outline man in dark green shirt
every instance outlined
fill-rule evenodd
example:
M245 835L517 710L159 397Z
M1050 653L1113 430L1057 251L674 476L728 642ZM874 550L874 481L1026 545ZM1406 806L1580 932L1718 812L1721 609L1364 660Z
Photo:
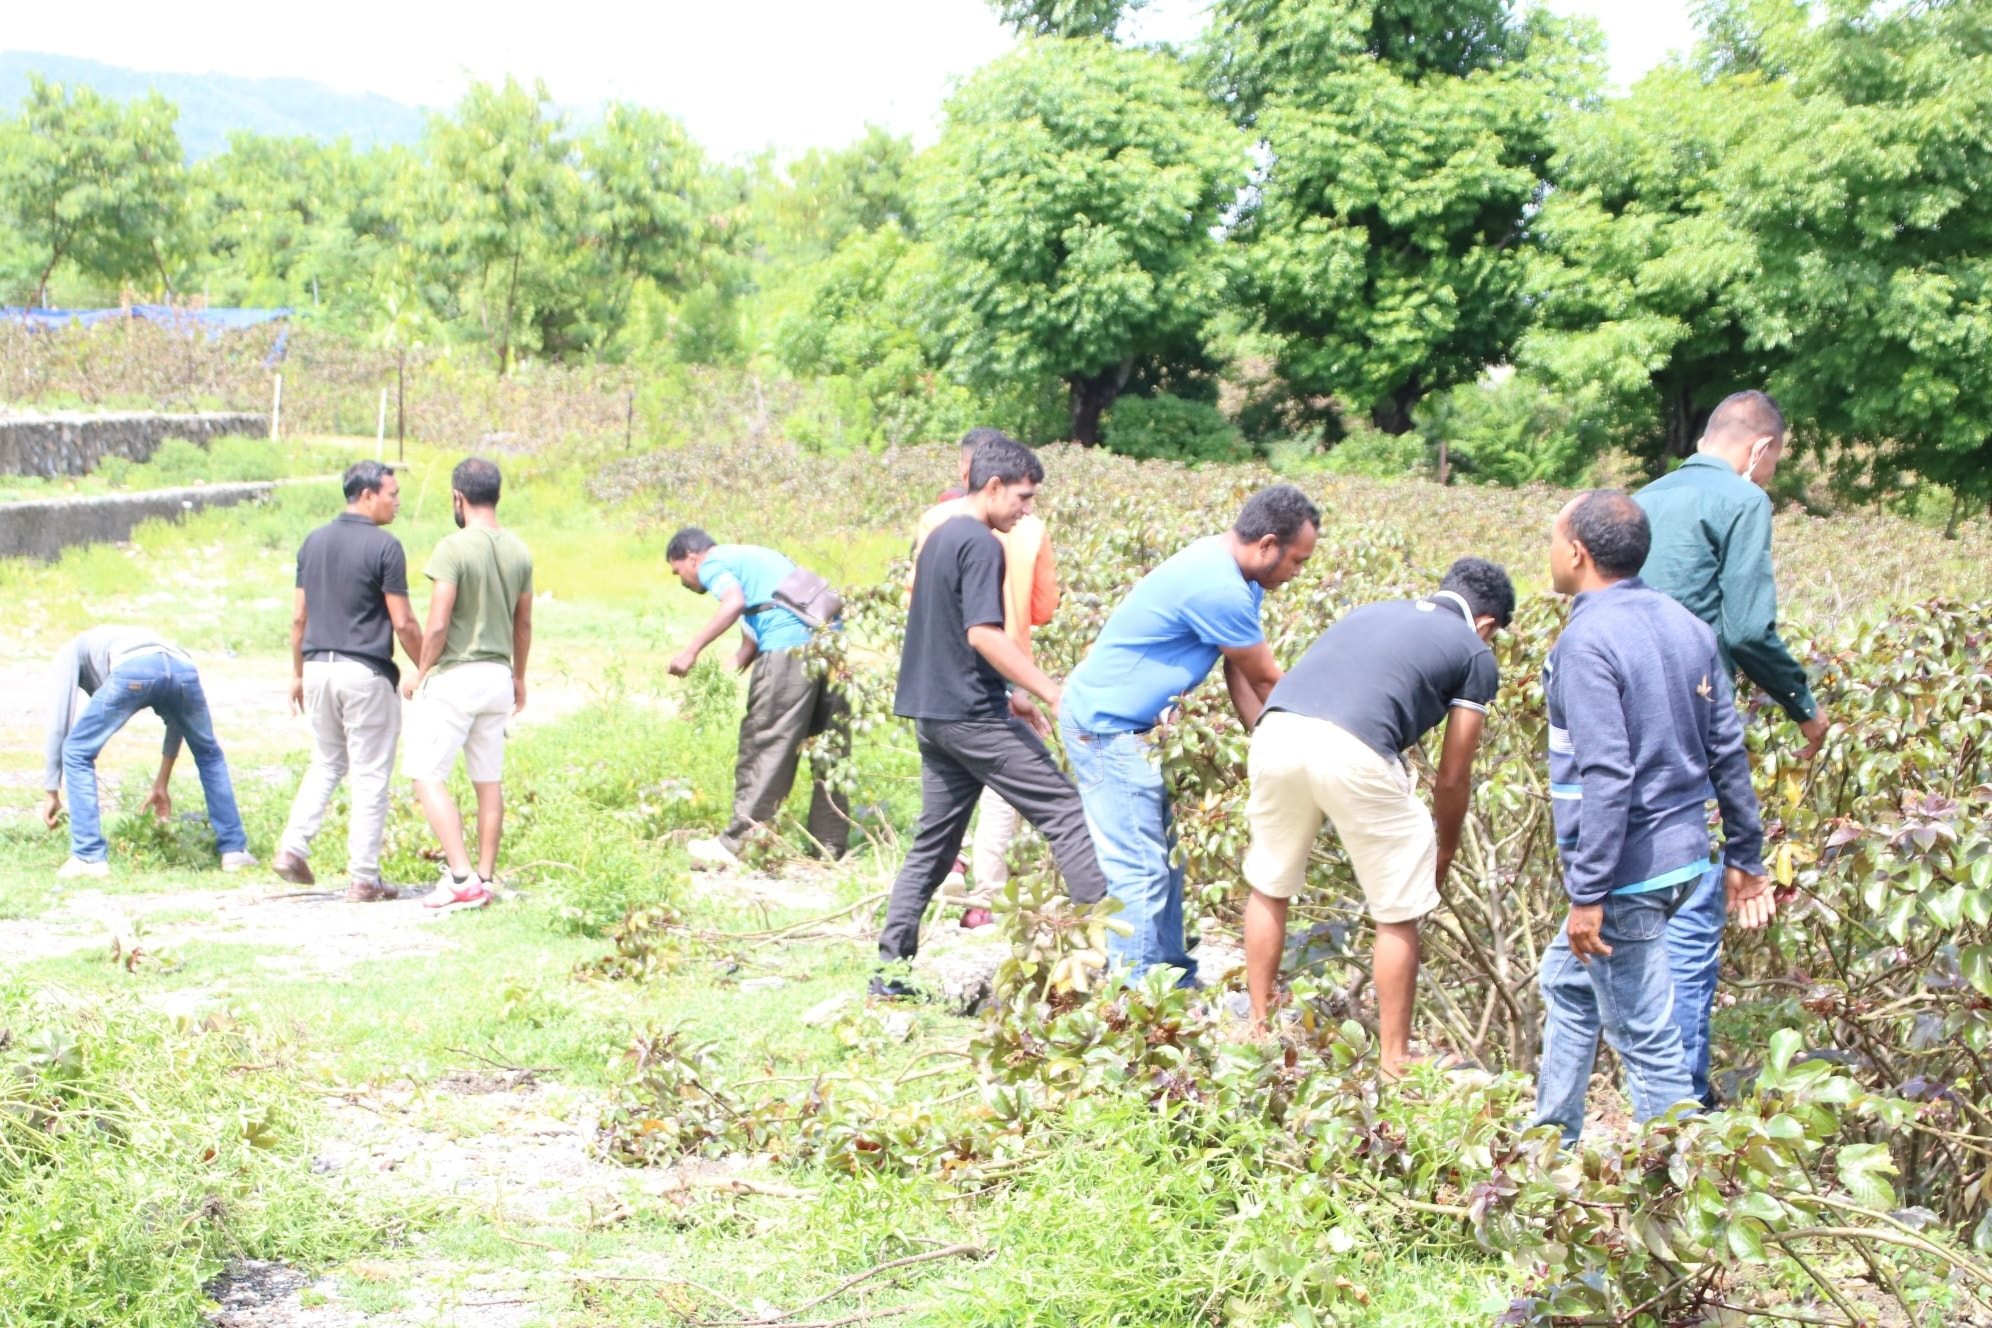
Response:
M1767 486L1784 449L1785 419L1774 399L1759 390L1731 394L1713 411L1695 457L1634 495L1651 524L1653 545L1639 576L1676 600L1715 630L1722 665L1741 671L1775 700L1798 725L1806 743L1800 758L1810 761L1820 749L1829 723L1809 691L1805 671L1778 635L1771 543L1772 511ZM1697 1096L1712 1106L1709 1084L1709 1019L1716 991L1725 907L1722 867L1714 864L1695 894L1669 921L1668 946L1674 986L1674 1020L1681 1034Z

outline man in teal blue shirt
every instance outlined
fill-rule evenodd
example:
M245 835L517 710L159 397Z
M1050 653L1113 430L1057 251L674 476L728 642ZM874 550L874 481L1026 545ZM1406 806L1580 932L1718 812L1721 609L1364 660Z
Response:
M1783 412L1767 393L1746 390L1729 396L1713 411L1695 457L1634 495L1650 522L1653 544L1639 575L1645 583L1675 599L1715 631L1721 667L1733 673L1738 667L1797 723L1806 743L1799 755L1809 761L1820 749L1829 722L1809 691L1805 671L1779 636L1771 548L1772 508L1765 490L1782 454L1786 430ZM1709 1020L1716 992L1725 908L1722 867L1710 867L1696 893L1668 922L1668 949L1674 984L1674 1020L1680 1031L1697 1098L1714 1106L1709 1083Z
M775 590L796 565L777 551L756 545L718 545L706 531L694 527L677 531L667 546L667 562L686 590L713 595L721 605L668 668L675 677L689 673L703 649L739 622L743 639L734 661L736 669L751 669L747 707L740 726L733 816L724 834L686 845L696 866L735 866L748 836L775 817L793 787L804 742L826 732L831 735L831 758L849 751L849 712L846 699L828 678L812 677L801 651L811 640L812 629L801 617L774 601ZM813 792L807 828L812 841L833 859L846 853L850 829L848 804L812 760Z

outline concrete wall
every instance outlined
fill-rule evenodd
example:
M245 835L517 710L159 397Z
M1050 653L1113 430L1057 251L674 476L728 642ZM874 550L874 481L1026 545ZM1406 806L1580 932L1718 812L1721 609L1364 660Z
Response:
M52 560L70 545L128 540L137 523L150 519L180 519L184 513L214 506L228 506L269 494L278 482L252 482L177 488L93 498L35 501L0 504L0 557L26 556Z
M268 433L268 417L254 413L212 413L192 414L61 412L31 415L0 415L0 474L49 477L88 474L107 456L120 456L139 463L149 459L162 441L173 436L202 446L216 437L228 435L262 436Z

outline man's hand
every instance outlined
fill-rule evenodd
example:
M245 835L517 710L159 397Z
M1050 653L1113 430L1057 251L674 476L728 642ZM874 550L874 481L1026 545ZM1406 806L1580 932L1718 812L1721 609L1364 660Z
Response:
M1569 947L1573 955L1586 964L1591 956L1609 957L1613 949L1601 940L1601 931L1604 911L1602 904L1573 905L1570 910L1566 926Z
M172 804L167 786L163 784L155 784L143 805L144 809L150 811L159 822L169 820L172 814Z
M51 790L46 792L40 810L41 819L49 829L57 828L62 813L60 791Z
M512 713L516 715L525 708L527 701L527 686L524 677L515 675L513 688L514 698L514 705Z
M426 670L416 674L403 683L402 694L405 699L412 700L422 684L426 677Z
M1730 867L1725 870L1724 879L1728 913L1731 923L1746 930L1762 929L1774 916L1776 909L1775 894L1769 888L1768 876L1750 874L1738 868Z
M1019 690L1010 692L1010 708L1013 715L1021 719L1036 733L1042 738L1049 737L1051 730L1050 723L1027 694Z
M294 674L289 687L289 708L291 716L296 717L301 713L303 707L304 689L303 677Z
M1798 728L1808 744L1799 751L1799 760L1808 762L1814 759L1822 748L1829 726L1830 721L1823 710L1818 710L1811 719L1799 722Z
M668 670L671 675L677 677L683 677L687 675L697 662L699 651L692 649L687 649L677 654L670 662Z

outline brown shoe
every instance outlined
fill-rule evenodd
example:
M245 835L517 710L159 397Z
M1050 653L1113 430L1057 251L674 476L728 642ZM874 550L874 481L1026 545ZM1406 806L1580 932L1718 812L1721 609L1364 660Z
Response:
M278 851L272 863L272 869L280 879L301 886L311 886L316 883L315 876L305 860L288 852Z
M375 882L356 881L351 882L345 895L346 902L355 903L368 903L397 900L400 893L393 887Z

